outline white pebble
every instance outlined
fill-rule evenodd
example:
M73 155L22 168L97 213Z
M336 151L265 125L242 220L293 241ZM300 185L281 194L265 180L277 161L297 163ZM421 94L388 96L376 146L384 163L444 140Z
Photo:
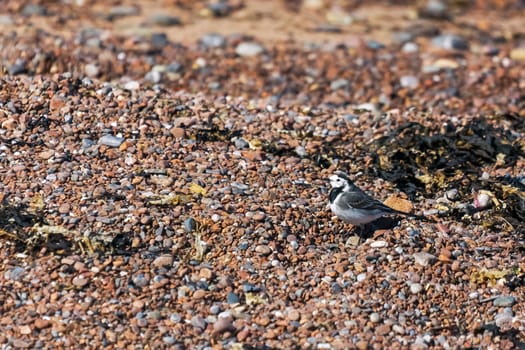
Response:
M359 273L361 274L357 275L356 280L357 278L357 282L361 282L365 280L367 276L366 277L366 273Z
M417 294L422 291L423 287L420 283L414 283L410 285L410 290L412 294Z
M385 240L381 240L379 241L375 241L370 244L370 247L375 248L381 248L386 247L388 246L388 242L384 241Z

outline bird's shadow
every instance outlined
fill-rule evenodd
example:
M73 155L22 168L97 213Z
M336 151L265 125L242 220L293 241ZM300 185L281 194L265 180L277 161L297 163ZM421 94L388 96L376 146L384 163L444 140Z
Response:
M361 238L365 240L372 237L375 231L380 230L388 230L392 229L398 225L401 220L399 216L392 216L390 217L382 217L376 220L364 225L361 227L357 226L352 232Z

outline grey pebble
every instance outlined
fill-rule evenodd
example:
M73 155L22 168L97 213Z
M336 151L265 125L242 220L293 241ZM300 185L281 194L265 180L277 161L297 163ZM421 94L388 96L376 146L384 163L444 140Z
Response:
M236 293L230 292L227 295L227 303L230 304L236 304L240 302L240 300Z
M413 294L417 294L423 290L423 286L419 283L412 283L410 286L410 292Z
M6 15L2 14L1 16L0 14L0 25L12 25L14 22L12 16L8 15Z
M200 316L193 316L191 320L191 324L195 327L204 330L206 327L206 323L205 319Z
M465 39L460 36L452 34L444 34L435 37L431 39L432 45L447 50L468 50L469 44Z
M166 33L154 33L149 37L150 42L154 48L161 49L168 45L169 43L169 39Z
M41 5L35 4L28 4L21 9L21 14L24 16L43 16L47 15L47 8Z
M364 271L363 273L358 274L356 278L357 282L361 282L365 280L366 280L367 275Z
M514 316L511 308L509 307L505 308L503 312L495 315L494 320L497 326L501 328L508 326L512 324L513 316Z
M97 94L103 96L109 95L113 90L113 89L109 84L104 86L100 89L96 90Z
M108 14L104 17L109 20L113 20L122 17L137 15L139 14L139 10L138 8L134 6L129 6L124 5L120 6L115 6L110 9Z
M367 47L371 49L376 50L384 48L385 46L384 44L374 40L369 40L367 43Z
M210 33L201 37L199 41L201 45L205 47L206 48L216 48L223 47L226 45L226 41L225 37L219 34L215 33Z
M375 312L370 314L370 321L374 323L376 323L380 322L381 319L379 314Z
M142 287L146 286L149 282L148 277L147 279L143 273L140 273L132 277L132 281L134 285L138 287Z
M458 190L456 189L451 189L447 191L446 190L445 197L448 199L453 201L454 200L458 199Z
M214 315L216 315L220 313L221 311L221 309L219 305L215 304L210 307L210 313Z
M17 58L13 64L9 66L7 70L8 70L9 75L13 75L22 74L27 72L27 68L26 66L27 62L26 60L21 58Z
M112 135L106 134L99 139L98 143L104 145L111 147L118 147L123 143L125 139L121 137L117 137Z
M140 87L140 83L138 81L132 80L124 84L123 88L127 90L138 90Z
M508 307L514 305L516 302L516 298L512 296L501 296L499 297L495 298L493 302L494 306L501 307Z
M450 19L450 14L449 14L447 5L445 2L438 0L428 0L423 8L418 11L420 18L426 18L442 20Z
M409 42L411 41L407 42L402 46L402 52L407 53L417 53L419 50L419 45L413 42Z
M342 79L337 79L331 82L330 87L331 90L334 91L339 89L346 88L350 85L349 81L346 79L344 79L340 78Z
M405 75L400 78L400 85L405 88L409 88L412 89L417 88L419 84L419 80L417 77L409 75Z
M84 72L86 75L87 76L91 78L97 77L99 74L100 70L97 64L93 63L87 63L84 68Z
M153 14L149 19L149 23L156 25L168 27L169 26L174 26L181 25L182 21L178 17L165 14Z
M171 336L164 336L162 339L164 343L165 343L169 345L173 345L176 341L177 340L173 337Z
M82 138L82 148L85 149L92 147L95 143L94 141L88 138L84 138L83 140Z
M235 147L238 149L245 149L249 147L249 144L245 139L241 138L235 138L234 143Z
M183 225L186 232L189 233L193 232L196 228L197 225L195 219L194 219L191 217L184 220Z
M145 80L152 83L157 84L161 82L162 78L162 74L160 71L156 70L151 70L145 74L144 79Z
M85 40L85 46L93 48L100 48L102 45L102 40L98 37L92 37Z
M392 34L392 38L393 42L400 44L403 43L408 42L414 39L414 34L411 33L406 31L398 31L400 32L395 32Z
M305 148L304 147L299 145L295 149L295 153L300 157L306 157L308 154Z
M26 272L24 268L18 266L14 266L16 267L11 268L4 272L4 278L7 280L20 280L24 277L25 273Z
M423 252L418 252L413 254L414 259L416 264L418 264L422 266L427 266L432 263L436 261L436 256L433 255L429 253Z
M249 243L247 242L240 242L238 246L238 249L243 251L248 249L249 245Z
M227 1L217 1L219 2L214 2L208 3L208 8L215 17L223 17L228 16L231 12L232 9L230 5Z
M392 327L393 331L397 333L398 334L403 334L405 333L405 329L401 326L397 324L394 324Z
M261 288L259 286L246 282L244 283L243 284L243 292L246 293L250 293L257 292L261 291Z
M182 70L183 67L181 63L175 61L166 66L166 71L170 73L176 73Z
M159 320L161 317L161 315L159 311L157 310L152 310L154 311L150 311L147 313L147 317L154 320Z
M172 313L170 316L170 321L174 323L180 323L182 320L182 316L178 313Z
M236 48L235 50L236 54L240 56L247 57L255 56L263 52L264 48L260 45L254 42L241 42Z

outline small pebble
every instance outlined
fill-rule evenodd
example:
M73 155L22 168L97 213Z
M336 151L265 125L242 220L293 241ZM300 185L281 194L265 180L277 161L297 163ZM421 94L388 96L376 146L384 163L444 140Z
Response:
M163 267L168 267L172 265L174 260L173 256L168 254L164 254L156 258L153 262L153 266L158 268Z
M227 331L235 331L235 327L233 325L232 320L229 316L228 318L219 317L215 323L213 324L213 328L214 332L219 333L223 333Z
M227 303L230 304L236 304L240 302L240 300L236 293L230 292L227 295Z
M457 35L451 34L445 34L434 37L431 41L434 46L447 50L468 50L469 46L468 42L463 38Z
M387 247L389 243L383 240L378 240L380 241L375 241L370 244L370 247L375 248L380 248Z
M90 280L86 275L82 274L74 277L72 281L73 285L80 288L83 287L88 284Z
M405 329L401 326L397 324L394 324L392 327L393 331L397 333L397 334L401 334L401 335L405 333Z
M118 147L123 143L125 139L121 137L116 137L112 135L104 135L99 139L98 143L104 145L111 147Z
M426 252L418 252L413 254L413 258L414 258L416 264L426 267L427 266L434 263L437 259L436 256Z
M525 61L525 47L520 47L522 48L515 48L511 50L510 54L510 58L514 60L521 61Z
M452 201L457 200L458 198L458 190L454 188L455 189L451 189L447 191L446 190L445 197L448 199Z
M298 321L301 317L301 315L298 310L294 309L292 309L288 311L287 316L289 320L294 321Z
M419 80L417 77L408 75L406 76L401 76L400 81L401 88L402 87L412 89L414 89L418 87L419 85Z
M330 89L333 91L341 89L346 88L349 86L349 81L345 79L339 79L332 81L330 85Z
M513 296L500 296L493 300L493 302L494 306L499 307L506 307L513 306L516 302L516 298Z
M201 37L199 41L202 46L209 48L215 48L224 47L226 44L226 39L222 35L215 33L210 33Z
M47 15L47 9L45 6L37 4L26 4L22 9L20 13L24 16L43 16Z
M412 283L410 286L410 290L412 294L417 294L423 290L423 286L419 283Z
M84 66L84 73L85 73L87 77L94 78L95 78L99 75L100 71L98 64L94 63L89 63Z
M123 17L137 15L139 14L139 8L134 6L120 5L122 6L114 6L110 8L109 12L106 17L108 20L112 20Z
M513 315L514 317L512 310L509 308L505 308L503 312L499 313L494 316L494 320L497 326L501 328L507 327L511 326L511 325L513 321Z
M367 274L365 273L362 273L358 274L356 278L357 282L361 282L365 280L366 280L367 276Z
M242 42L236 47L235 51L237 55L245 57L249 57L258 55L264 51L264 48L260 45L256 43L252 42Z
M154 25L157 25L165 27L181 25L181 21L178 17L165 14L155 14L149 18L149 22Z
M419 50L419 45L413 42L406 42L403 46L401 50L405 53L417 53Z
M138 287L142 287L146 286L149 282L149 279L142 273L140 273L132 277L132 281L134 285Z
M195 327L200 329L203 330L206 328L206 323L205 319L200 316L193 316L191 320L191 324Z
M192 233L196 228L197 223L196 223L195 219L194 219L190 217L185 220L184 220L183 224L184 228L187 233Z
M374 312L370 314L370 321L374 323L376 323L380 322L381 319L379 314Z
M165 344L171 345L175 344L176 340L177 339L171 336L164 336L162 339Z
M133 90L138 90L140 87L140 83L137 81L132 80L124 84L124 89L132 91Z
M259 245L255 247L255 251L259 254L265 256L269 255L272 253L272 249L266 245Z

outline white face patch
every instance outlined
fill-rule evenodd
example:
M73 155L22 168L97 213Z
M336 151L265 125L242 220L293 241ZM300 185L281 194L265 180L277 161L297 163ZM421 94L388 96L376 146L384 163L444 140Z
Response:
M346 186L345 185L345 180L336 175L333 175L329 178L331 186L334 188L338 188Z
M343 191L347 191L351 188L350 187L347 181L343 178L337 175L333 175L329 178L331 186L334 188L343 188Z

